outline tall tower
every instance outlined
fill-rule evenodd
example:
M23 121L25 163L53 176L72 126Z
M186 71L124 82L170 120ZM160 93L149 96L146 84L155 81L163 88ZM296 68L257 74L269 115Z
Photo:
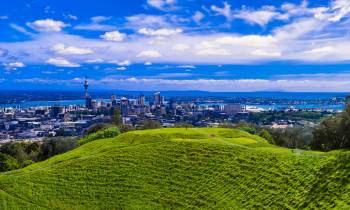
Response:
M88 90L88 85L89 87L87 77L85 77L84 87L85 91L85 98L88 98L89 97Z
M85 101L85 107L89 109L92 109L93 107L92 102L92 98L89 96L88 91L88 86L89 88L87 77L85 76L84 86L85 94L84 93Z

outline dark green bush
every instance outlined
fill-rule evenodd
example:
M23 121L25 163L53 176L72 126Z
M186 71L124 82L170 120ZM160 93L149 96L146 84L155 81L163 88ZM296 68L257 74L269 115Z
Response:
M80 146L90 142L93 141L101 139L110 138L112 138L118 136L120 134L120 130L116 127L110 127L103 130L101 130L95 133L93 133L79 140L79 144Z
M20 166L17 160L9 155L1 153L0 154L0 172L3 172L18 169Z

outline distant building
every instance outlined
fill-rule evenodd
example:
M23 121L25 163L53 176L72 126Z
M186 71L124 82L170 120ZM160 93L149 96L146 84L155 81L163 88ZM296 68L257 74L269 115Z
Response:
M120 105L121 115L125 117L126 116L128 116L129 112L129 100L127 98L123 97L120 100Z
M117 99L116 95L112 95L111 98L111 103L112 107L116 107L117 105L117 100L115 99Z
M93 102L91 97L89 95L86 99L85 97L85 107L88 109L93 109Z
M154 95L154 104L157 106L163 105L164 103L164 97L161 96L160 92L156 92Z
M145 106L145 97L146 96L142 95L139 97L138 104L140 106Z
M56 118L60 115L59 114L63 112L63 107L59 106L52 106L50 111L50 115L51 117Z
M233 115L238 113L242 111L242 108L240 104L226 104L224 107L224 112L229 115Z
M176 115L177 104L176 100L172 99L171 98L169 103L170 107L169 105L170 112L174 115Z

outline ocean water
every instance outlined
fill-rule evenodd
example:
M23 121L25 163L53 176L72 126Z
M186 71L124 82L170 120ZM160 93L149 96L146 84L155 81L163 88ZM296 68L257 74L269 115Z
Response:
M3 108L28 108L32 107L49 106L53 106L57 105L61 106L80 105L85 105L85 100L61 100L57 101L27 101L22 103L4 104L0 104L0 107Z

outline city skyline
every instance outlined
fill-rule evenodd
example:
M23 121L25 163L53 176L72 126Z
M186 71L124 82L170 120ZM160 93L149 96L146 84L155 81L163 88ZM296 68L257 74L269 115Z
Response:
M138 0L128 3L118 2L109 0L91 1L87 4L82 1L35 1L13 0L0 8L0 26L2 30L0 37L0 89L5 90L21 89L70 90L80 90L86 74L94 90L122 90L141 91L196 90L218 92L284 91L297 92L350 92L350 61L348 33L350 12L350 2L344 0L314 1L298 0L258 1L220 1Z

